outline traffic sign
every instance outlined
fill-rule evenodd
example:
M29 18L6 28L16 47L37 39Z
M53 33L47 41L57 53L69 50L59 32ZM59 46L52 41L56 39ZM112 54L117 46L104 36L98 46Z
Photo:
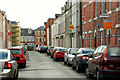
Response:
M113 21L111 20L104 20L104 29L112 29L113 25Z
M73 25L69 25L69 30L73 30L74 26Z

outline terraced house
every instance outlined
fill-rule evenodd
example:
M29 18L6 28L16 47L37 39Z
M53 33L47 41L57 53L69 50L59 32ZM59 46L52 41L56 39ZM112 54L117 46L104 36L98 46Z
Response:
M12 46L11 37L11 27L10 22L11 21L7 20L6 14L5 16L5 12L0 10L0 49L2 49L7 48Z
M33 30L29 28L21 28L21 46L28 47L29 45L29 47L33 46L34 49L35 41L34 34L34 30Z

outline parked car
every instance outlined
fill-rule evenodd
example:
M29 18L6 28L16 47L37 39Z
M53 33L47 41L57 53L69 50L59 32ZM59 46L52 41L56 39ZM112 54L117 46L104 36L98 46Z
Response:
M0 79L9 79L9 78L13 80L17 80L18 76L18 72L19 74L18 69L18 65L11 52L9 51L11 50L1 49L0 50L0 71L1 69L0 74Z
M88 61L88 67L86 69L86 77L94 77L92 76L96 77L97 80L100 80L102 78L116 78L114 79L119 78L120 80L120 47L111 47L105 46L101 46L97 48L94 53L90 56L89 55L90 59Z
M16 46L11 48L21 48L24 53L24 55L27 51L27 49L25 47L21 46Z
M64 60L64 55L67 51L68 52L67 48L58 48L54 54L53 60L54 59L56 62L59 58L60 59Z
M21 48L13 47L12 48L8 48L8 51L9 49L12 53L14 57L18 64L19 65L23 67L26 67L26 59L24 53L24 52Z
M58 49L62 47L54 47L54 48L51 53L50 55L52 59L53 58L55 53L57 50Z
M88 59L89 59L88 55L92 54L94 51L94 49L88 48L81 48L77 51L77 55L76 53L75 56L73 59L72 68L77 70L77 72L84 71L86 68Z
M77 50L80 48L69 48L67 53L65 53L64 58L64 64L67 65L65 64L70 65L72 64L72 60L77 52Z
M42 53L43 52L47 53L47 51L48 47L46 46L40 46L39 48L39 52Z
M52 46L49 46L47 50L47 55L50 55L51 54L51 50L55 47Z

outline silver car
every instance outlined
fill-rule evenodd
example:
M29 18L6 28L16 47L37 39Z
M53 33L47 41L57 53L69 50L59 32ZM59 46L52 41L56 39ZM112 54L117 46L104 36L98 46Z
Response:
M9 51L11 50L1 49L0 50L0 79L9 79L9 78L13 80L16 80L18 77L18 65L11 52Z
M79 50L79 48L69 48L67 53L65 53L64 58L64 64L67 65L65 64L70 65L72 64L72 59L73 59L75 55L73 54L76 54L77 50Z

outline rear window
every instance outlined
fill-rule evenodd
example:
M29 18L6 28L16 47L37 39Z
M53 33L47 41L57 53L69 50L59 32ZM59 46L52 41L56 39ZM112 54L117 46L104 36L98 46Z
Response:
M21 49L11 49L10 52L11 50L12 54L22 54L20 50Z
M9 58L8 57L8 53L6 52L0 52L0 60L5 59Z
M50 47L50 49L53 49L55 47Z
M67 51L67 49L59 49L59 51Z
M113 48L108 48L107 53L109 58L110 57L120 57L120 47L115 47Z
M82 54L90 54L94 52L95 51L90 50L86 51L88 50L84 50L83 49Z

